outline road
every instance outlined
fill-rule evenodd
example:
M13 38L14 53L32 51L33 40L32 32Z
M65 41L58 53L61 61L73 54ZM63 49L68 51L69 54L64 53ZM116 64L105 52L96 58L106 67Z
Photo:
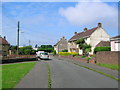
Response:
M48 70L46 69L45 68L46 63L48 63L50 67L51 84L51 88L118 88L118 82L115 80L106 76L102 75L98 73L87 69L74 64L74 63L63 60L60 60L56 58L52 57L52 59L47 61L41 60L43 61L38 61L38 64L35 70L37 72L34 72L34 69L29 73L33 73L31 72L35 73L30 75L29 74L24 78L21 81L17 86L17 88L21 88L22 86L22 88L27 87L27 88L32 87L36 88L36 85L33 85L37 83L38 84L37 89L38 87L41 88L47 88L47 85L43 85L46 87L42 87L42 85L38 85L42 82L46 82L43 84L47 84L47 82L45 78L46 77L47 79L46 71L45 71L41 74L40 70L42 69L42 66L44 66L44 70ZM32 82L32 84L28 83L30 84L26 83L29 81L30 82ZM30 80L32 81L28 80L30 79L29 77L33 78ZM41 77L41 80L36 78L40 78ZM36 74L37 76L37 77L35 76ZM43 76L44 79L42 79ZM38 68L39 70L36 69ZM33 79L35 80L32 80Z

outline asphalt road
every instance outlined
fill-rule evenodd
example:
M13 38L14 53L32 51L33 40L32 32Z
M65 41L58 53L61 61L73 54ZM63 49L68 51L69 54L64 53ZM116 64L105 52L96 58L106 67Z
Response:
M46 63L48 63L50 67L51 83L51 88L118 88L118 82L115 80L106 76L102 75L98 73L87 69L74 64L71 62L66 61L64 60L60 60L56 58L52 57L52 60L46 60L48 61L41 60L43 61L38 61L38 62L34 68L24 77L16 87L17 88L48 88L48 72Z
M93 71L87 69L76 65L70 62L65 61L56 59L53 58L50 62L49 60L48 62L50 66L51 72L51 87L54 88L118 88L118 82L115 80L105 76Z

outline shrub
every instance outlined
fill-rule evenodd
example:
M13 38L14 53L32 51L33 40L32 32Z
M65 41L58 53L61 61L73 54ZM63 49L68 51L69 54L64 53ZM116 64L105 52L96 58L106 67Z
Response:
M54 49L53 54L54 55L56 55L56 51Z
M64 50L61 51L63 52L68 52L68 50L66 49Z
M98 51L111 51L111 47L96 47L94 50L95 55Z
M94 55L90 56L92 57L96 57L95 53Z
M86 57L87 64L88 62L89 64L89 60L92 59L90 57Z
M78 53L74 52L60 52L57 54L64 56L74 55L72 56L80 55Z
M87 56L82 55L84 56L81 56L81 58L85 58Z

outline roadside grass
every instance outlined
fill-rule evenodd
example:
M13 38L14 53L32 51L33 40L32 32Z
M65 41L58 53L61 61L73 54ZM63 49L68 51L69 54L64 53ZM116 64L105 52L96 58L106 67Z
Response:
M93 71L101 74L111 78L115 80L120 81L120 79L110 75L97 70L90 68L86 66L81 65L76 63L74 63L74 64L79 66Z
M2 65L0 65L0 90L2 89Z
M96 65L108 68L115 70L116 70L120 71L120 65L114 64L103 64L100 63L96 64Z
M11 64L2 65L2 88L11 88L15 87L15 86L28 72L33 68L36 63L37 62L29 62L25 63L21 63Z
M50 67L48 63L45 65L47 65L48 73L48 90L51 90L51 80L50 71Z

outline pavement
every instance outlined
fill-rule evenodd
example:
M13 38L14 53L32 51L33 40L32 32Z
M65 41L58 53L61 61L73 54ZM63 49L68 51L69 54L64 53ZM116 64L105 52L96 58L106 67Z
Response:
M46 65L46 62L42 61L38 61L34 68L23 78L22 79L16 86L15 88L48 88L48 73Z
M118 81L117 81L113 79L98 73L79 66L74 64L72 60L67 61L67 59L60 58L56 57L50 57L53 59L49 60L45 60L39 61L38 62L34 68L17 84L16 88L48 88L48 72L47 68L46 63L48 63L50 67L51 84L51 88L118 88ZM80 62L79 63L80 65Z

